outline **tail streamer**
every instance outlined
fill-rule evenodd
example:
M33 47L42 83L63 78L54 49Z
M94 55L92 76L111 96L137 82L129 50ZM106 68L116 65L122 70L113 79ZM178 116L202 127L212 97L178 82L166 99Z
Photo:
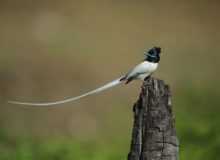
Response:
M43 103L28 103L22 102L8 101L8 103L23 105L38 106L44 106L55 105L65 103L79 99L87 96L101 92L116 85L117 85L123 81L121 79L124 77L120 77L120 78L113 81L99 88L84 94L76 97L65 100L55 102Z

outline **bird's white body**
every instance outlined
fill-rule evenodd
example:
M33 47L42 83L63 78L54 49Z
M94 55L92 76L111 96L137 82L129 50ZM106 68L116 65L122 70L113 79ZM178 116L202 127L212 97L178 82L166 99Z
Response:
M129 72L128 73L126 76L126 79L129 79L130 77L134 77L134 79L136 79L144 81L144 79L150 75L157 69L158 65L158 63L154 63L146 61L144 61L142 62L135 67Z

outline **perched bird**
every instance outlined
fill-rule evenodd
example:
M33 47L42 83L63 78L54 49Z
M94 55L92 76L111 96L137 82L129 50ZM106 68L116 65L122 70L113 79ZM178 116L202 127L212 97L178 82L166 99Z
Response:
M161 48L157 47L155 47L153 48L147 52L144 52L145 55L147 55L147 58L135 67L129 72L125 75L116 80L109 83L97 89L79 96L65 100L61 101L46 103L26 103L22 102L8 101L10 103L23 105L42 106L53 105L60 104L72 101L85 97L89 95L95 94L99 92L103 91L116 85L124 81L127 81L124 83L128 84L131 81L135 79L137 79L143 81L147 78L156 70L158 66L158 62L160 61L160 57L159 55L161 51Z

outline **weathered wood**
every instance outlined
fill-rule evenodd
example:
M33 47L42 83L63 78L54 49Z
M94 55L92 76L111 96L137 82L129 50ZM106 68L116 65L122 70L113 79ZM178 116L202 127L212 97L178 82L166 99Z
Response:
M163 81L156 78L150 78L143 82L142 90L138 101L134 105L133 109L134 113L134 120L132 137L131 144L130 152L128 155L128 160L178 160L178 140L174 128L175 118L172 114L171 93L168 85L164 84Z

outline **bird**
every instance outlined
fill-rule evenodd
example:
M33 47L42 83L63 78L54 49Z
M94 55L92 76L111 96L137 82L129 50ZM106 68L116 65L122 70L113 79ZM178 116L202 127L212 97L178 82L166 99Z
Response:
M65 100L53 102L43 103L30 103L24 102L8 101L8 103L16 104L21 105L40 106L44 106L55 105L65 103L79 99L87 96L101 92L118 84L125 81L125 84L127 84L133 80L139 80L144 81L152 75L158 67L158 64L160 60L161 47L153 47L153 48L148 51L149 52L144 52L144 53L147 57L140 63L131 70L128 73L121 77L99 88L76 97Z

